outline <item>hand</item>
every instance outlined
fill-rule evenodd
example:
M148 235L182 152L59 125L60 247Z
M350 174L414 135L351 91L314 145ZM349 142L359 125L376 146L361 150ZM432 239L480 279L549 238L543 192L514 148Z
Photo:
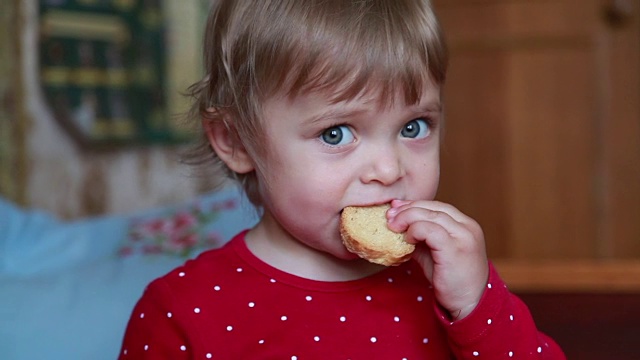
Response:
M486 287L489 269L482 229L477 222L450 205L435 201L409 201L393 200L387 215L389 229L398 232L406 232L404 240L417 245L412 257L419 262L426 276L433 286L437 302L449 312L454 321L465 317L475 309Z

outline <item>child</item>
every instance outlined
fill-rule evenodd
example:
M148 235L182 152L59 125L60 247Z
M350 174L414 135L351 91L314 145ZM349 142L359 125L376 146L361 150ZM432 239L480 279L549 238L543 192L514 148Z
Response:
M150 284L134 309L122 344L121 359L564 359L562 352L552 340L538 332L525 305L508 291L487 259L481 226L450 205L434 201L439 178L439 146L443 120L441 91L448 60L437 20L427 0L217 0L210 13L204 42L206 77L191 88L205 133L207 156L214 159L214 167L235 177L263 216L255 227L238 235L221 249L211 250ZM387 215L389 229L405 233L405 240L418 245L411 261L388 269L368 262L347 251L339 236L340 210L349 205L371 205L392 203Z

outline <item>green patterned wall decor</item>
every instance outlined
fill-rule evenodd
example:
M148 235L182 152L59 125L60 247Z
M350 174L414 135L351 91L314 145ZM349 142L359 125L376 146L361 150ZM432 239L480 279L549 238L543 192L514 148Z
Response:
M169 143L179 143L189 138L188 132L176 130L167 107L167 45L165 19L161 0L40 0L40 39L39 48L41 84L46 99L55 116L63 126L80 144L89 148L100 148L134 144Z

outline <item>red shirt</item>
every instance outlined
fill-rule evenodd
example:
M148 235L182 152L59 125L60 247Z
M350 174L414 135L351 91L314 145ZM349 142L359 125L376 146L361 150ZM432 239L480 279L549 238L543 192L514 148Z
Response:
M479 305L468 317L452 323L435 302L433 291L418 264L412 261L397 267L390 267L375 275L359 280L343 282L323 282L300 278L271 267L254 256L244 244L244 231L222 248L206 252L150 284L134 309L128 325L119 359L123 359L422 359L566 359L559 348L550 338L538 332L525 305L509 292L492 267L487 288Z

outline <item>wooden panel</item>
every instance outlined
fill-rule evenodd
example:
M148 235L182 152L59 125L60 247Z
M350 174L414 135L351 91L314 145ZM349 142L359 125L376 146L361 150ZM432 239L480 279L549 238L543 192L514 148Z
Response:
M640 260L602 260L598 261L592 260L535 261L531 260L515 260L504 259L494 261L496 268L511 290L518 292L563 293L639 293L640 285Z
M601 250L605 256L619 258L640 258L640 0L630 0L624 3L632 5L626 16L618 26L608 26L602 40L604 44L603 55L603 91L607 107L606 115L602 122L603 144L603 189L602 198L606 227L603 232L603 238L607 240L602 243Z
M508 168L511 173L510 187L503 190L511 192L512 201L510 205L512 221L509 233L509 254L511 258L534 259L546 258L595 257L597 253L598 217L596 205L596 165L594 161L597 157L596 125L600 111L595 100L595 91L593 51L589 48L535 49L528 51L511 52L509 94L504 100L504 106L509 108L508 124L509 132L503 141L508 143Z
M599 21L600 13L596 2L580 0L505 0L499 1L477 0L441 0L433 2L446 33L453 46L461 44L483 44L510 39L552 39L573 38L592 33L593 25Z

